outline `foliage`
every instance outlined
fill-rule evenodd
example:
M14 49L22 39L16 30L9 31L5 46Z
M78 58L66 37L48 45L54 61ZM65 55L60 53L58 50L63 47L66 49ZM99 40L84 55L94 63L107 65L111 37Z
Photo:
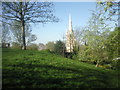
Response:
M113 59L118 57L118 47L119 49L118 40L119 42L118 38L119 38L117 34L118 31L114 32L111 32L111 30L113 30L112 26L109 25L112 25L108 23L107 16L109 19L110 20L109 16L105 14L106 17L104 17L104 13L103 12L102 7L97 4L96 9L96 11L94 11L93 10L92 15L89 21L87 26L80 31L84 31L82 32L83 33L79 32L81 36L78 36L83 38L80 39L81 45L80 43L80 48L78 56L80 61L82 61L96 64L96 66L100 66L98 64L104 65L108 64L108 65L110 64L111 66L112 62L112 58ZM112 34L113 33L115 34Z
M46 44L46 48L50 50L50 51L54 51L54 44L55 46L54 42L49 42Z
M120 37L118 33L119 33L120 29L120 27L116 27L114 31L112 31L107 39L107 42L105 43L107 51L109 52L109 59L113 59L118 57L118 53L119 43L119 39Z
M75 33L76 42L79 46L80 45L84 43L85 43L85 38L84 38L86 30L85 32L85 28L76 28L74 32L75 32L74 35Z
M19 43L22 47L22 33L21 26L20 22L16 21L15 21L13 22L12 23L11 30L13 37L14 42ZM26 33L28 33L27 30Z
M115 25L114 25L109 24L108 21L112 23L113 20L114 22L113 24L117 21L118 22L116 17L113 17L119 12L115 10L118 8L116 7L120 4L112 1L110 2L98 2L97 6L96 7L96 11L93 11L92 16L89 21L87 26L84 28L82 34L80 31L76 31L82 36L78 36L77 38L82 37L78 40L81 42L79 53L78 56L80 61L82 61L96 64L96 66L99 66L99 64L103 65L107 68L116 68L117 66L113 60L114 58L118 58L119 57L118 55L119 45L120 47L118 38L120 38L118 34L119 32L119 28L115 28L114 32L112 27L115 27ZM105 9L107 10L102 10Z
M33 43L32 43L26 47L28 48L26 49L31 50L38 50L38 45Z
M105 20L106 18L106 21L108 21L112 22L113 21L112 25L113 24L115 25L118 26L118 22L119 18L117 17L119 14L119 8L118 8L120 5L120 1L114 0L105 0L103 3L102 0L98 0L97 4L99 8L100 8L102 13L102 18L103 16Z
M14 49L21 49L21 44L20 44L16 42L12 42L12 44L11 48Z
M54 22L58 22L58 20L53 14L53 8L52 10L53 3L49 2L31 2L31 0L27 1L29 2L2 2L2 19L3 17L2 21L11 25L11 22L14 21L20 22L21 26L22 36L23 45L22 45L23 47L21 48L25 50L26 48L26 44L25 35L26 31L25 33L25 27L27 23L39 23Z
M77 31L77 35L79 36L77 36L79 44L80 49L78 54L79 60L83 62L87 62L92 63L97 65L95 66L103 65L107 68L111 68L113 69L117 68L117 66L113 60L114 58L118 58L119 57L118 52L119 48L120 44L119 46L119 41L118 39L120 38L118 34L119 32L119 27L116 27L114 31L112 27L113 26L110 26L106 20L106 17L103 17L103 13L101 12L103 12L100 7L100 6L97 5L96 8L97 11L93 11L92 14L91 18L89 20L88 25L84 28L80 30L79 28Z
M4 89L13 88L91 88L114 88L118 87L118 80L116 71L106 69L98 67L97 69L94 65L93 65L65 58L62 57L54 54L52 54L46 51L27 50L25 51L14 49L3 49L2 51L3 55L2 66L3 66L2 71L2 85Z
M59 40L58 42L57 40L54 46L54 52L57 54L65 56L64 55L66 50L65 47L65 43L63 43L63 42Z
M79 45L75 40L75 46L73 48L72 57L71 58L75 60L76 60L80 59L78 57L79 49Z
M18 42L21 46L22 47L23 42L22 38L23 40L22 36L21 23L17 21L13 21L15 22L12 22L11 31L13 35L13 39L15 43L15 40L17 44ZM25 26L25 30L26 44L28 45L32 42L36 40L37 39L36 35L32 34L31 31L32 31L30 25L31 24L26 24Z
M108 51L108 56L109 60L113 61L111 63L111 64L113 67L117 69L117 65L118 61L113 59L118 58L119 58L119 54L120 48L119 50L120 44L120 39L119 41L120 35L119 36L120 31L120 27L117 27L113 30L115 31L112 31L107 39L106 43L105 44L107 53Z
M29 34L29 36L27 38L27 45L31 44L31 43L37 39L37 36L34 34Z
M87 29L85 34L84 32L84 37L82 38L85 38L85 41L82 42L85 42L86 40L86 44L82 44L80 45L80 49L78 55L79 59L78 60L83 62L94 63L92 64L97 64L97 63L105 66L106 68L117 69L117 65L115 61L113 61L114 58L118 58L119 57L118 52L119 48L120 44L119 46L119 41L118 39L120 38L118 34L119 32L119 28L115 28L115 30L113 31L107 31L107 30L101 33L102 34L98 33L97 33L93 31L87 31ZM97 66L99 66L98 64Z
M2 35L1 33L2 37L1 35L2 43L9 43L11 38L10 35L10 31L9 26L4 23L2 23Z

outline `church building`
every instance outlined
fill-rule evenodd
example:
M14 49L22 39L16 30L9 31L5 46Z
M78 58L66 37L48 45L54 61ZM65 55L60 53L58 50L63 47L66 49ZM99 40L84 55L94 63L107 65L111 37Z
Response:
M72 26L72 19L70 13L69 16L69 22L68 29L66 35L66 52L73 52L73 51L75 44L76 40L75 37Z

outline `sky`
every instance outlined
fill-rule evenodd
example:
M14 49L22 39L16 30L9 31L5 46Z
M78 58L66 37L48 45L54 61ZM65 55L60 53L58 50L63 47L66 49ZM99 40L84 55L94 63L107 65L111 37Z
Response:
M91 15L91 11L89 10L94 10L95 8L96 3L94 2L54 2L54 15L60 19L61 20L57 23L48 23L44 25L43 24L33 25L32 26L32 33L36 35L37 36L37 40L33 43L37 43L37 44L41 43L45 44L50 41L63 40L63 36L65 35L67 30L68 30L68 26L69 14L71 14L72 18L72 22L73 30L74 30L79 27L84 27L87 23Z

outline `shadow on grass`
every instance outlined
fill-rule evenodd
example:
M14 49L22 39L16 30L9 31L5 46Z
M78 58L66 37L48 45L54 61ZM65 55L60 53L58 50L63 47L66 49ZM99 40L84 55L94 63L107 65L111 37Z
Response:
M111 80L115 79L113 75L107 72L91 69L84 67L81 66L78 70L71 67L70 68L64 67L60 67L49 65L37 65L23 64L20 64L16 65L12 65L8 67L10 67L13 69L3 69L3 87L6 88L66 88L64 87L69 88L103 88L112 87L116 87L115 84L117 82L115 82ZM20 68L22 69L19 69Z

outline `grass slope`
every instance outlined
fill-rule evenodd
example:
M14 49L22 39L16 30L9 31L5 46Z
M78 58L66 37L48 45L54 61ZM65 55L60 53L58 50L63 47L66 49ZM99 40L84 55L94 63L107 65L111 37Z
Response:
M2 62L3 66L3 88L66 88L64 87L71 88L81 88L85 87L92 88L104 88L111 87L109 88L116 87L117 87L117 75L116 71L104 69L102 68L97 68L93 65L79 62L80 61L77 61L61 57L54 54L50 53L46 51L32 51L28 50L24 51L20 50L4 49L3 50Z

